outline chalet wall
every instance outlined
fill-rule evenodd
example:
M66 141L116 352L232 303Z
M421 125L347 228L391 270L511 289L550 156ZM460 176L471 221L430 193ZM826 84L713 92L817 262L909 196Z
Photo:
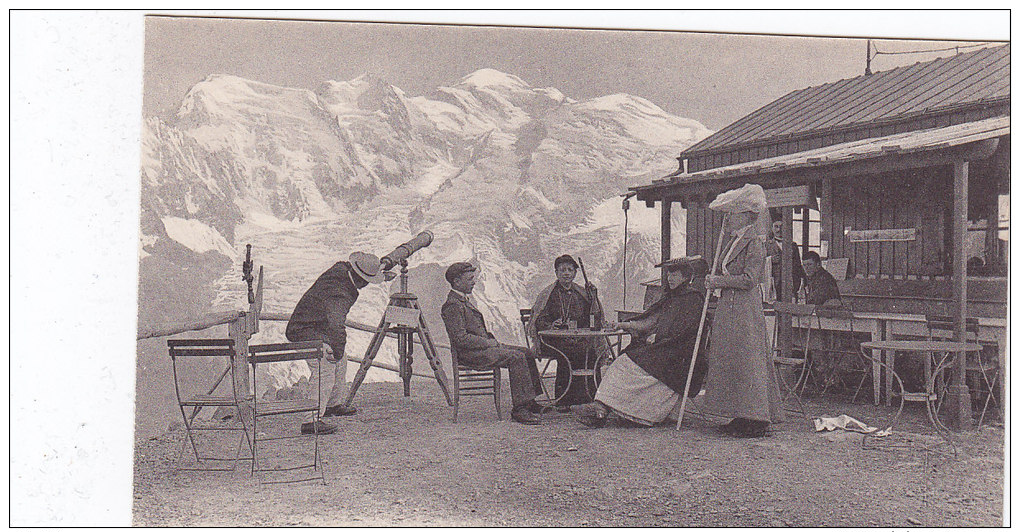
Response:
M831 181L826 185L817 187L818 193L832 191L821 198L822 213L821 222L822 239L828 241L828 258L849 258L847 280L839 283L845 301L856 311L951 314L951 236L950 218L952 183L951 167L943 166ZM687 254L701 254L712 263L723 214L708 210L705 204L684 204L687 211ZM1004 279L992 280L971 279L968 284L969 314L977 316L1004 317L1006 309L1006 283ZM850 243L846 232L851 230L899 229L916 228L916 239L912 241ZM974 184L988 177L976 172L971 179Z
M947 223L952 181L948 166L901 172L848 180L834 181L832 185L831 211L822 221L824 234L829 237L828 258L849 258L848 277L879 279L932 279L950 274L947 253ZM916 240L901 242L851 242L846 233L853 230L899 229L916 228Z

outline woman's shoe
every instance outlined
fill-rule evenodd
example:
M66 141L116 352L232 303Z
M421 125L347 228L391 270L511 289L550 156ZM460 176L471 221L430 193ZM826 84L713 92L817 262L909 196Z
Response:
M592 404L583 406L578 414L577 419L580 423L592 428L601 428L607 425L608 418L608 414L606 411L592 403Z
M719 431L731 436L741 438L758 438L766 436L769 423L764 421L751 420L742 418L736 418L729 423L719 427Z
M717 427L717 430L722 433L731 436L736 436L736 432L743 430L746 421L742 418L734 418L728 423L724 425Z

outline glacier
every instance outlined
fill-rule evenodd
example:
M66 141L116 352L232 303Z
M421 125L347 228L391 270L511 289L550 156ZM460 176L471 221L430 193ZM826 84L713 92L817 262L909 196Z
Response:
M621 93L577 101L553 87L534 88L517 76L484 68L426 94L411 96L371 74L346 81L327 80L315 91L277 86L227 75L211 75L190 89L174 119L147 118L143 132L139 302L139 325L192 319L206 312L247 309L246 288L240 274L246 244L252 244L254 264L266 268L265 311L287 313L321 272L358 249L382 256L424 228L436 234L434 243L410 257L410 280L437 344L448 342L438 311L449 289L442 274L449 263L468 259L481 267L475 300L500 342L524 343L518 309L528 307L538 292L554 279L552 259L565 252L582 258L608 309L623 309L623 283L628 285L627 307L640 306L639 283L654 277L659 250L659 212L634 201L629 212L628 255L624 258L621 195L629 188L674 171L677 153L712 133L695 120L671 115L646 99ZM165 342L139 342L139 430L162 430L174 404L167 384ZM375 326L395 283L366 287L348 318ZM259 378L277 388L305 375L303 368L286 368ZM253 342L282 341L283 322L265 322ZM368 333L350 332L347 353L361 357L368 343ZM674 253L683 253L684 212L674 210ZM386 342L378 359L395 364L395 342ZM393 373L373 369L368 379L396 379ZM431 371L419 351L414 369Z

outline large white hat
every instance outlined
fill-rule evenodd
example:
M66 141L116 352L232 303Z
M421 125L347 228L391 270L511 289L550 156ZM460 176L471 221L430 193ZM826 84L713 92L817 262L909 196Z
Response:
M741 188L728 191L720 194L713 200L709 206L710 209L729 213L748 212L748 211L760 213L766 209L766 199L764 191L760 185L747 183Z
M372 283L378 283L384 281L384 275L381 269L380 259L375 255L358 251L354 251L350 256L349 261L355 273L366 281Z

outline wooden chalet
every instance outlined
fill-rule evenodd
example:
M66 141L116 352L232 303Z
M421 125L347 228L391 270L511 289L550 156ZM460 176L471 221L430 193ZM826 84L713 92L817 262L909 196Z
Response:
M846 265L846 275L837 285L852 311L912 315L940 314L956 316L958 337L962 337L964 317L975 316L1004 322L1007 311L1007 257L1008 211L1000 213L1000 202L1008 206L1010 167L1010 46L1006 44L794 91L734 122L681 153L678 172L630 190L639 201L662 208L662 259L669 258L671 246L670 221L673 203L686 210L686 254L700 254L711 263L723 216L706 208L715 195L751 182L762 185L769 195L770 206L782 206L784 239L816 251L831 264ZM787 265L792 257L788 254L781 259ZM792 293L779 297L790 302ZM1005 349L1005 331L999 345Z

